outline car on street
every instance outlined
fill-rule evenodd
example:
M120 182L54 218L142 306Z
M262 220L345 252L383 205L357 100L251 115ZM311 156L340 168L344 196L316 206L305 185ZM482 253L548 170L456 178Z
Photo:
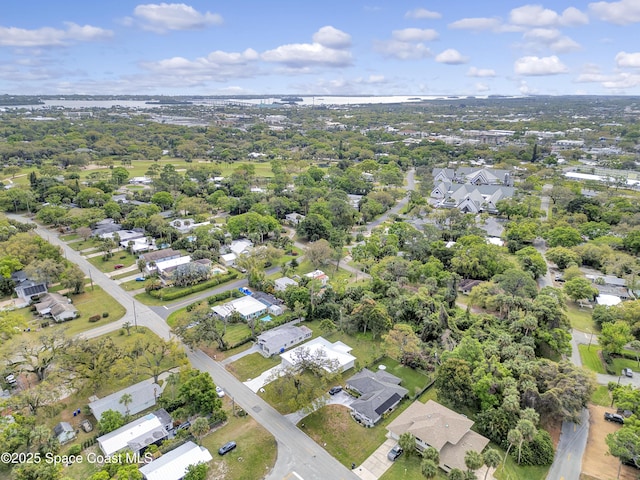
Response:
M605 412L604 415L605 420L621 424L624 424L624 418L622 415L614 413Z
M335 395L343 390L342 386L334 386L329 390L329 394L331 395Z
M139 277L138 276L135 280L139 282L145 281L147 279L143 276Z
M224 455L229 452L236 448L236 442L234 441L229 441L221 447L220 447L218 451L219 455Z
M221 387L217 386L216 387L216 392L218 397L221 398L225 396L225 392L224 391Z
M394 461L403 453L403 449L401 448L399 444L397 444L390 450L387 456L390 461Z
M625 375L627 377L633 377L633 371L629 368L624 368L622 371L623 375Z
M115 264L114 267L115 270L120 269L124 267L124 264Z

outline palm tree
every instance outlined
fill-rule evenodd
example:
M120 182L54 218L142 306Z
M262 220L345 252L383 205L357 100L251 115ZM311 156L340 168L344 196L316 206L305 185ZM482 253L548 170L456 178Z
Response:
M199 417L193 421L190 428L191 433L195 436L198 441L208 432L210 428L207 419L203 417Z
M449 473L448 475L448 479L451 480L465 480L465 475L463 471L457 468L453 468Z
M440 460L440 458L438 450L433 447L428 447L428 448L424 450L422 454L423 458L431 460L438 465Z
M424 459L421 464L421 471L423 475L426 479L433 479L437 476L438 472L438 466L433 460L429 459Z
M474 472L480 468L484 465L484 459L481 453L476 451L470 450L465 453L464 461L467 468L468 469L467 476L472 476L468 475Z
M126 415L128 418L129 414L129 405L132 403L133 399L131 394L127 393L124 393L119 400L119 403L124 405L125 407Z
M487 466L487 470L485 474L484 479L486 480L488 473L491 468L497 468L500 463L501 458L498 451L490 448L483 453L484 461L485 465Z
M516 428L509 431L507 436L507 440L509 444L508 448L505 455L503 466L508 456L509 452L513 445L518 444L522 441L523 437L522 432Z

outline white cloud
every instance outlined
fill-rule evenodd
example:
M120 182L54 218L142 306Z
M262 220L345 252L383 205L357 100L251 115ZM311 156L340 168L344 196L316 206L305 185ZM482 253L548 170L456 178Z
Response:
M533 76L554 75L568 72L568 68L562 63L556 55L548 57L527 56L519 58L514 65L514 70L517 75Z
M511 10L509 18L510 23L518 26L535 27L564 26L570 26L583 25L589 22L587 15L573 7L566 8L561 15L553 10L544 8L540 5L525 5Z
M311 67L317 66L336 67L349 66L352 62L352 55L347 49L351 43L350 35L331 26L324 26L312 35L313 43L286 44L264 52L261 57L264 61L282 64L298 72L309 72Z
M466 18L450 23L448 26L453 29L467 30L476 31L476 32L490 30L494 31L500 28L502 23L499 19L495 18L484 18L480 17L478 18Z
M440 63L455 65L463 64L468 62L468 57L465 57L459 53L456 49L446 49L435 57L435 60Z
M589 5L589 9L595 16L601 20L619 25L628 25L628 24L640 22L640 3L636 0L623 0L615 2L607 2L603 1L591 3Z
M351 46L351 36L344 32L331 26L324 26L315 33L312 38L314 42L329 48L342 49L347 48Z
M493 77L497 76L495 70L491 69L480 69L476 67L470 67L466 75L470 77L478 77L480 78Z
M431 41L436 40L439 36L438 32L432 29L407 28L402 30L394 30L392 33L393 38L399 41L404 42L416 42Z
M386 57L391 57L404 60L427 58L432 56L432 52L427 46L422 43L415 44L391 39L387 41L378 41L374 42L374 49Z
M438 19L442 17L440 13L432 11L422 8L416 8L418 9L411 10L405 13L405 18L410 19Z
M280 63L295 69L301 69L312 66L322 66L341 67L350 65L352 61L351 53L347 51L328 48L318 43L311 44L293 44L283 45L271 50L266 51L262 55L262 59L268 62Z
M139 20L142 28L160 33L178 30L200 30L213 25L219 25L223 23L222 17L218 14L207 12L202 14L192 7L183 3L161 3L159 4L149 4L139 5L135 7L133 15ZM125 22L131 23L130 19L125 19Z
M485 92L490 90L490 88L487 84L479 82L475 84L475 90L480 93Z
M579 50L582 46L569 37L562 35L559 30L552 28L535 28L530 30L529 30L523 34L524 39L536 45L540 44L549 48L555 52L561 53Z
M586 72L579 75L575 80L576 83L599 83L600 85L613 93L624 93L627 89L635 88L640 86L640 74L628 72L619 72L611 75L607 75L595 72Z
M247 49L242 52L233 52L213 51L205 57L201 57L191 60L181 57L174 57L154 62L145 62L141 64L143 68L165 79L182 77L186 83L199 84L206 81L225 81L232 78L252 77L257 71L254 66L259 59L259 55L254 49Z
M65 46L73 43L89 41L101 40L114 36L112 31L88 25L81 26L71 22L66 22L67 29L64 30L47 27L31 30L13 27L0 27L0 46L21 47L36 47Z
M619 52L615 57L616 65L622 68L640 68L640 52L632 53L623 52Z
M534 88L530 87L526 81L522 80L519 84L519 90L522 95L530 95L538 93L536 92L538 91Z

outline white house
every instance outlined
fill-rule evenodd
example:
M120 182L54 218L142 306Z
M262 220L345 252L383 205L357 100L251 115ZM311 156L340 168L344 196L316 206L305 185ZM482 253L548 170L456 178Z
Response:
M156 444L169 437L169 431L172 427L173 422L169 414L163 408L138 419L116 430L97 438L97 442L105 456L110 456L124 449L129 449L135 454L152 444Z
M159 385L148 380L136 384L107 396L100 399L93 397L88 406L95 418L99 421L105 411L110 410L117 411L124 415L128 414L134 415L142 411L155 406L157 399L161 394L163 390ZM131 402L126 406L120 401L124 394L131 395Z
M305 348L309 350L312 355L318 352L323 352L326 357L331 360L337 360L341 373L353 367L356 359L350 352L352 348L342 342L338 341L332 344L322 337L318 337L310 341L281 354L282 364L285 367L290 366L295 367L296 361L296 352L301 349Z
M305 277L309 278L313 280L319 280L323 286L326 285L327 282L329 278L322 270L316 270L305 274Z
M193 441L189 441L179 447L163 455L159 458L143 466L139 469L145 480L182 480L188 471L189 466L201 463L209 463L213 458L206 448L196 445Z
M298 282L288 277L282 277L280 278L279 278L274 281L275 287L275 291L285 291L286 289L289 285L298 286Z
M156 262L156 270L161 276L166 270L174 268L178 266L187 264L191 262L191 257L187 255L188 256L182 256L180 257Z
M298 326L287 324L264 332L257 337L257 343L261 352L266 358L276 354L282 353L287 349L311 337L313 332L306 326Z
M226 254L221 254L220 256L220 260L223 265L227 267L236 265L235 264L237 257L238 256L234 253L228 253Z
M238 312L244 320L258 318L266 314L268 310L268 306L250 296L244 296L221 305L219 305L212 307L212 311L221 319L228 319L234 312Z
M244 253L248 253L253 246L253 244L250 240L246 239L239 239L231 242L229 248L234 254L239 255Z

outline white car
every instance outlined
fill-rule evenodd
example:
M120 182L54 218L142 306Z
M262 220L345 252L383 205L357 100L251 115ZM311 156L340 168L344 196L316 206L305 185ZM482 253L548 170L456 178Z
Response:
M221 398L225 396L225 392L224 391L221 387L217 386L216 387L216 392L219 398Z

